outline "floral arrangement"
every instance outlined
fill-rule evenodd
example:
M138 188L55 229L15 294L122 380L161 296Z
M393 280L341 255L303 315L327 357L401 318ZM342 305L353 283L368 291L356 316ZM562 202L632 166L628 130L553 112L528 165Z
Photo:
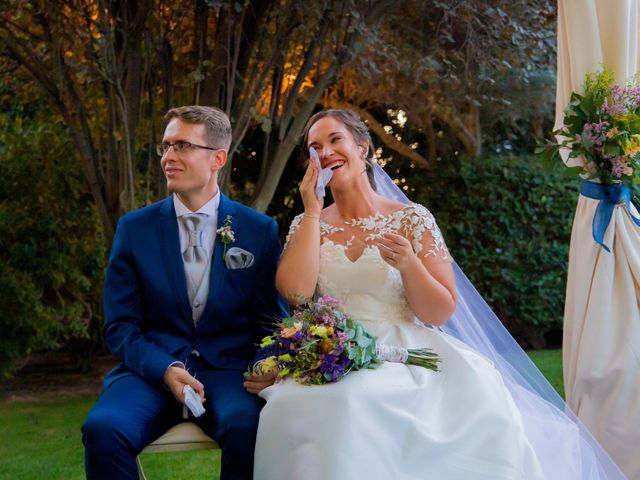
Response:
M219 236L221 241L223 245L223 256L226 254L227 244L235 242L235 235L232 229L232 219L231 215L227 215L223 223L223 226L217 229L216 232Z
M613 73L606 70L586 75L583 94L573 92L569 104L565 110L564 126L552 133L562 140L538 145L536 153L541 154L546 167L552 167L560 159L560 150L569 149L569 159L582 157L584 159L581 166L571 168L587 180L597 180L603 186L623 184L630 187L640 182L640 87L635 79L624 86L615 85Z
M296 308L293 315L282 320L278 325L274 334L264 338L261 344L262 351L268 355L264 360L256 363L246 376L252 373L262 374L278 370L279 379L291 378L305 385L319 385L338 381L351 371L375 367L385 361L392 361L421 366L438 371L439 357L429 349L407 349L378 344L376 337L366 332L362 324L350 318L338 308L339 302L333 297L326 295L315 301L310 301Z

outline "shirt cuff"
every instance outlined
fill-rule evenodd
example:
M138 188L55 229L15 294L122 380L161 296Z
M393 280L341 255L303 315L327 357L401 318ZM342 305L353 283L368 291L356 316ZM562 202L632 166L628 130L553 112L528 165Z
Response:
M165 370L165 373L170 367L177 366L178 366L182 368L182 369L186 369L185 365L183 362L179 361L175 361L170 364L169 364Z

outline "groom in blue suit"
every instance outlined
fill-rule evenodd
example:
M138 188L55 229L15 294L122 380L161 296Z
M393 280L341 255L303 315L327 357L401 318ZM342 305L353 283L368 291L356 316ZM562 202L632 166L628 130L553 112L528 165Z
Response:
M286 315L286 307L273 285L281 249L275 220L226 198L218 189L217 176L226 161L231 139L231 128L228 117L217 108L192 106L173 109L165 116L167 126L158 151L171 197L123 216L118 226L105 279L104 296L105 317L104 336L107 345L122 362L105 377L101 396L89 414L83 427L86 472L89 479L138 479L135 457L146 446L183 418L184 388L188 384L202 400L206 411L201 417L191 418L222 447L221 480L252 479L255 437L262 401L254 394L274 382L270 376L243 378L243 371L256 360L256 344L273 329L273 322Z

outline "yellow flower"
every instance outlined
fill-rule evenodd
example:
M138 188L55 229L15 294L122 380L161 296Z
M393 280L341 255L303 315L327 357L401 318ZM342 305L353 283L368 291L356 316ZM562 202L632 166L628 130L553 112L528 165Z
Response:
M254 368L255 373L260 374L264 374L272 372L276 370L278 366L278 362L275 356L270 356L258 362Z
M283 354L285 355L280 355L278 358L278 360L285 362L292 362L293 359L292 358L290 354Z
M274 343L274 339L270 336L266 336L268 337L264 337L261 342L261 347L263 348L270 345Z
M611 138L617 134L618 133L618 129L619 128L615 127L613 128L607 132L606 136L608 137L606 138Z
M319 325L311 325L310 330L311 334L321 338L327 338L329 334L327 329L332 327L328 327Z
M333 344L331 340L327 339L324 339L320 341L319 346L319 350L323 353L328 353L332 350L333 346Z
M624 152L626 156L632 157L637 154L640 150L640 135L636 134L631 136L630 142L629 140L624 147Z
M629 146L625 147L624 151L625 155L631 157L635 156L639 151L640 153L640 145L636 145L630 144Z

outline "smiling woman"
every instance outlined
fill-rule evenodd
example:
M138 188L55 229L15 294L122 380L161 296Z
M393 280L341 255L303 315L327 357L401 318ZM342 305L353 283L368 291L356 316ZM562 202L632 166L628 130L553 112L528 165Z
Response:
M367 177L372 188L376 189L375 180L373 172L374 154L373 144L368 130L357 117L349 114L344 110L326 110L316 114L313 118L315 122L309 121L303 135L303 141L308 148L313 147L321 157L326 158L321 168L330 168L334 170L343 166L347 160L339 154L345 154L344 149L354 148L355 143L356 164L367 173ZM327 150L328 156L318 150L319 144L317 138L310 138L310 129L315 126L314 134L324 135L328 141ZM317 125L317 121L326 118L327 124ZM325 131L317 129L328 129Z
M334 170L329 185L335 202L328 206L314 194L318 170L311 161L299 188L305 209L292 223L276 277L278 290L293 301L316 294L327 294L340 300L340 309L363 324L382 343L410 348L430 348L442 358L441 373L389 362L374 370L353 372L338 383L316 388L304 387L287 380L264 390L261 395L268 401L261 414L256 450L255 479L309 478L427 478L459 479L474 471L474 478L489 479L519 478L540 479L545 477L525 434L521 419L501 378L488 361L462 343L429 327L443 324L456 308L456 288L450 255L432 214L423 205L405 204L379 195L367 175L373 150L367 128L351 111L327 110L311 118L305 133L305 147L316 149L322 167ZM313 421L313 410L332 411L319 422ZM289 462L271 462L285 454ZM325 440L339 437L339 445ZM288 414L295 405L298 416ZM470 413L461 420L460 410ZM381 436L386 442L370 442ZM311 461L306 451L315 451ZM407 431L412 441L406 444ZM305 434L311 431L315 440Z

